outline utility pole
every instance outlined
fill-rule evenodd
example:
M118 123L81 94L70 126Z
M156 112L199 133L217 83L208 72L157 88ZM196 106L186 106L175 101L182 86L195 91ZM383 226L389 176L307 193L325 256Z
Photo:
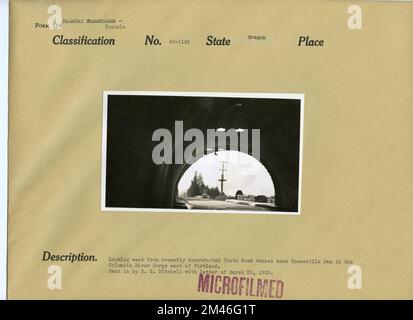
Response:
M225 166L224 168L225 163L228 163L224 161L221 161L222 165L222 168L218 170L222 171L221 172L221 177L218 181L222 182L221 183L221 194L224 194L223 189L223 187L224 181L228 181L224 179L224 171L226 171Z

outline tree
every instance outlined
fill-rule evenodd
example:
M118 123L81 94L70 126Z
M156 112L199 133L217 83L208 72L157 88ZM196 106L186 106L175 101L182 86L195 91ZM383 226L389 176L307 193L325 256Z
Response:
M206 185L205 184L201 173L195 172L190 185L186 193L187 196L190 197L200 196L205 194L210 198L214 199L220 195L221 195L220 191L219 191L218 187L210 187Z
M208 196L213 199L214 199L220 195L221 194L219 189L217 188L219 187L215 187L213 188L209 188Z
M197 183L199 187L200 192L201 196L205 191L206 186L205 186L202 175L201 174L200 172L197 176Z
M187 191L187 195L188 197L192 197L197 196L202 194L201 191L202 191L201 188L200 182L202 181L202 185L203 183L203 181L202 176L197 174L195 171L193 179L192 178L190 186ZM199 179L200 176L201 180L201 181Z

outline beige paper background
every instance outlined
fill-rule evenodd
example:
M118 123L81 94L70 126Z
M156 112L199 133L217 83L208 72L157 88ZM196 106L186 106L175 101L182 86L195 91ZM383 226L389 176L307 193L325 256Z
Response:
M413 43L413 4L334 1L78 1L14 1L10 5L9 209L8 298L114 298L222 298L196 292L197 276L130 277L107 275L107 256L225 257L350 258L363 269L363 290L347 289L347 266L275 265L273 271L285 284L284 299L313 298L413 298L413 107ZM102 94L106 90L305 93L305 107L302 185L302 212L301 216L158 213L104 213L100 211L100 189ZM34 29L34 22L47 23L47 6L56 3L63 7L63 18L119 18L127 25L125 30L105 30L99 25L64 25L63 30ZM43 249L57 253L82 252L96 255L100 262L79 264L63 263L63 290L48 290L47 283L49 263L41 261ZM71 37L80 35L113 37L117 41L114 47L54 46L50 40L55 33ZM352 31L347 28L347 7L355 2L363 8L363 30ZM231 37L232 46L224 48L207 48L204 43L208 34ZM325 40L327 44L322 48L296 47L299 35L306 35ZM143 46L146 34L157 35L165 43L160 47ZM168 39L191 39L190 46L168 46ZM267 35L267 41L247 41L248 34Z

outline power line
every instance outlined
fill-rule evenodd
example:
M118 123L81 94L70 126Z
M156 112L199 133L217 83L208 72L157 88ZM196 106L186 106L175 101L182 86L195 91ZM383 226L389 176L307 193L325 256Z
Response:
M224 194L223 189L223 185L225 181L227 181L224 177L224 171L227 171L227 169L225 169L225 163L229 163L225 161L220 161L222 164L222 168L218 170L222 171L221 172L221 177L218 181L222 182L221 183L221 194Z

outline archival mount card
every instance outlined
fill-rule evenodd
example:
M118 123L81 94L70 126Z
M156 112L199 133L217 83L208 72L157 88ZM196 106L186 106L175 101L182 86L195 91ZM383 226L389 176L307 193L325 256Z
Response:
M194 1L114 1L33 1L11 0L10 9L8 237L7 290L9 299L280 299L413 299L413 147L413 58L413 3L357 1Z

